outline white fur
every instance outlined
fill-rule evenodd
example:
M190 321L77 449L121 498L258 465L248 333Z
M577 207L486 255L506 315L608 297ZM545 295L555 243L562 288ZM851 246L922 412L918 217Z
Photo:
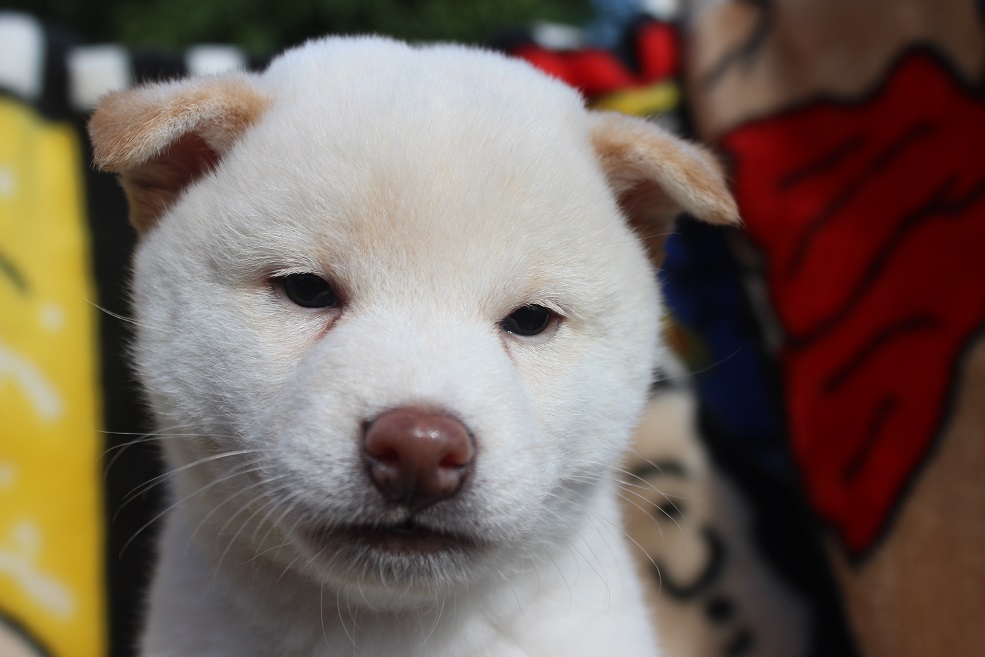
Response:
M657 338L660 304L652 267L618 207L591 145L588 115L577 93L524 65L493 54L449 46L421 48L370 38L317 41L279 57L254 83L272 101L263 116L233 143L216 170L191 185L142 239L136 257L137 366L162 431L185 436L163 439L168 465L176 470L142 647L144 657L374 656L658 656L620 520L613 473L641 412L660 350ZM434 528L466 533L485 545L475 552L422 557L345 553L307 539L305 533L345 521L383 523L403 519L407 512L386 506L360 463L362 422L388 409L416 405L435 407L459 417L476 437L475 471L462 494L423 510L416 518ZM270 275L310 271L340 284L347 298L341 313L297 308L270 287ZM504 333L498 324L517 307L533 303L550 307L564 317L556 332L531 339Z

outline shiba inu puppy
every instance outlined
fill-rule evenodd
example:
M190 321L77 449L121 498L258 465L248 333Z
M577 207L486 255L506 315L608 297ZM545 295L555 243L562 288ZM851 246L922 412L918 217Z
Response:
M735 223L737 212L717 167L705 153L638 119L586 111L579 94L519 61L457 46L413 47L377 37L314 41L277 57L262 75L235 74L146 86L109 96L89 125L98 166L119 173L141 239L135 258L136 365L162 433L173 499L167 512L142 649L144 657L559 655L658 655L617 510L617 468L647 396L651 376L661 357L658 326L662 307L652 264L680 209L711 222Z

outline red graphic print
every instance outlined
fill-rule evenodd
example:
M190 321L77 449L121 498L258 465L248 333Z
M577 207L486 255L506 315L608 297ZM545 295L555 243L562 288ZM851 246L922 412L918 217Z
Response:
M732 159L734 183L744 220L768 258L768 281L774 307L787 336L782 357L792 445L815 508L833 524L849 551L858 555L873 546L944 425L965 348L985 324L985 102L981 90L969 90L928 50L913 50L897 62L878 91L860 102L822 101L735 129L722 142Z

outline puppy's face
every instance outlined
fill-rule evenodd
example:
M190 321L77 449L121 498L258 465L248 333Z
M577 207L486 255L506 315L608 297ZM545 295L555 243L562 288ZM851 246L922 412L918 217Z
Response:
M142 238L136 259L137 366L163 430L189 435L166 443L190 517L213 550L259 555L362 595L396 589L408 596L501 576L569 537L591 509L595 494L628 441L658 358L659 299L647 250L628 222L656 238L670 229L659 221L681 206L716 220L731 220L735 213L715 168L701 154L638 122L586 113L575 93L514 61L456 48L415 49L379 40L317 42L281 57L263 76L205 80L129 92L109 100L92 121L97 160L121 173Z

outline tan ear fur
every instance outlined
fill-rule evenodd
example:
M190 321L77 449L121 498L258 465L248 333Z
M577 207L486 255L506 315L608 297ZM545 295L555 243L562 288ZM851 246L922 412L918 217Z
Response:
M740 225L738 209L729 191L720 166L713 156L699 146L683 141L645 120L612 112L590 112L590 131L592 143L602 168L627 218L643 239L653 261L659 265L663 258L663 245L666 237L673 229L673 220L681 211L713 224Z
M268 105L268 99L252 82L247 74L230 74L220 77L196 78L182 81L153 84L111 94L101 102L90 120L88 128L94 151L94 163L102 169L118 173L130 205L130 220L140 233L148 230L173 203L187 186L210 170L243 132L260 118Z

